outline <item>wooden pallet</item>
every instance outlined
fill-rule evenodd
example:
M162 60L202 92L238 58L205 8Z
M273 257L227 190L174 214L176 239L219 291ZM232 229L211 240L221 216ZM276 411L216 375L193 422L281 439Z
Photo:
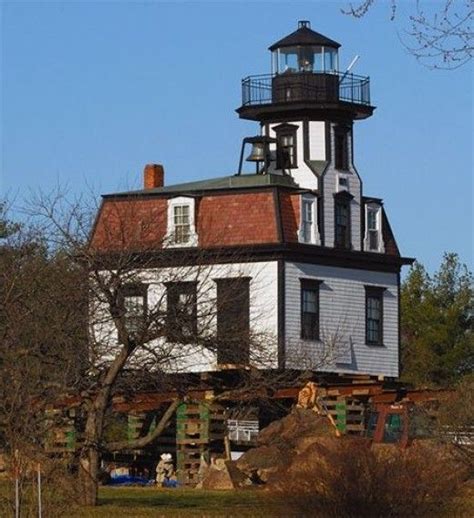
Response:
M176 440L177 474L178 480L185 485L194 485L199 482L202 469L210 462L210 446L217 441L223 441L226 429L224 410L220 407L203 402L187 402L178 406L176 414Z
M365 405L356 399L342 396L326 396L321 399L322 406L334 420L337 428L342 434L349 434L362 435L365 431Z

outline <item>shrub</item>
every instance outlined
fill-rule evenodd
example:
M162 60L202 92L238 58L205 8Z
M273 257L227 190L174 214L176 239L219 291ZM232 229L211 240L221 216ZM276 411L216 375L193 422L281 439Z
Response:
M401 450L393 446L372 447L362 439L343 438L329 443L315 443L297 457L293 463L273 481L269 489L287 511L291 510L293 516L350 517L411 517L440 516L458 492L466 474L463 468L451 455L449 449L426 443L419 443L406 450Z

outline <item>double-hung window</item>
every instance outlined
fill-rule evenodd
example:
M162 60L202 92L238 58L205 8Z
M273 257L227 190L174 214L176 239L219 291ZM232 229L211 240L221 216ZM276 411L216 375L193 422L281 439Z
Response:
M296 167L296 142L295 135L291 134L287 134L279 136L278 143L278 148L277 169L287 169Z
M167 336L169 340L174 342L189 343L197 335L197 286L196 282L169 282L167 285Z
M195 219L195 200L193 197L181 196L168 200L168 219L167 238L165 242L165 246L170 247L187 247L196 246L198 241L197 237Z
M176 205L173 207L174 229L174 244L185 244L189 242L190 234L190 205Z
M282 124L273 128L276 134L277 142L277 152L276 169L289 169L297 167L297 144L296 139L298 126L289 124Z
M340 248L351 249L351 205L352 195L346 191L341 191L334 196L335 209L334 212L334 228L335 232L334 241L334 246Z
M311 244L319 244L319 234L317 226L317 198L312 194L306 193L301 195L301 207L300 222L298 234L298 238L299 242Z
M312 235L314 220L313 209L314 201L312 200L302 198L302 218L301 231L302 241L305 243L312 243Z
M384 288L367 286L366 287L366 345L376 345L383 346L383 300Z
M320 331L319 327L320 315L319 301L320 281L315 280L301 279L301 338L309 340L319 340L319 335Z
M147 285L138 283L134 284L127 284L121 289L120 296L124 313L125 327L130 335L135 336L142 331L145 323L147 308Z
M372 208L368 208L367 213L367 224L368 238L369 250L379 250L379 240L378 217L378 211Z
M373 252L384 252L384 246L381 227L382 227L382 210L381 205L373 201L368 202L370 203L366 203L365 221L366 223L364 243L364 249Z

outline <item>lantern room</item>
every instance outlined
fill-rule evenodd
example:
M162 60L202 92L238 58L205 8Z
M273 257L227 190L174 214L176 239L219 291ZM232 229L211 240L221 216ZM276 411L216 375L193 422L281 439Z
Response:
M343 72L340 68L340 44L333 40L311 29L309 21L298 21L298 29L269 47L272 58L271 73L245 77L242 81L242 106L236 110L241 118L260 121L286 120L303 115L318 120L336 115L348 120L363 119L371 116L374 109L370 99L370 78L354 74L351 69L359 57L357 55Z
M269 49L272 53L272 74L283 74L303 72L320 73L333 73L338 71L338 50L340 44L310 29L310 21L300 21L298 24L298 30L272 45Z

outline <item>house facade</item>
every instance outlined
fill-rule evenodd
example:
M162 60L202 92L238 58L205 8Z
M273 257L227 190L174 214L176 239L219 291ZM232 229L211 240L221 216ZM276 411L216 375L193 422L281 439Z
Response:
M400 267L413 261L400 255L382 200L364 195L355 162L354 123L372 116L369 78L338 70L340 44L314 31L303 20L296 31L271 46L272 74L245 78L242 82L243 100L237 112L242 119L256 121L258 134L243 141L238 174L178 185L167 185L162 165L148 164L144 171L144 189L105 195L91 236L90 247L113 257L120 249L135 256L140 283L133 283L124 293L124 303L132 324L150 306L161 307L168 331L153 343L157 348L179 343L180 356L170 368L185 372L206 372L251 364L261 369L291 369L363 374L395 378L399 375L400 305ZM247 148L254 173L242 172Z

